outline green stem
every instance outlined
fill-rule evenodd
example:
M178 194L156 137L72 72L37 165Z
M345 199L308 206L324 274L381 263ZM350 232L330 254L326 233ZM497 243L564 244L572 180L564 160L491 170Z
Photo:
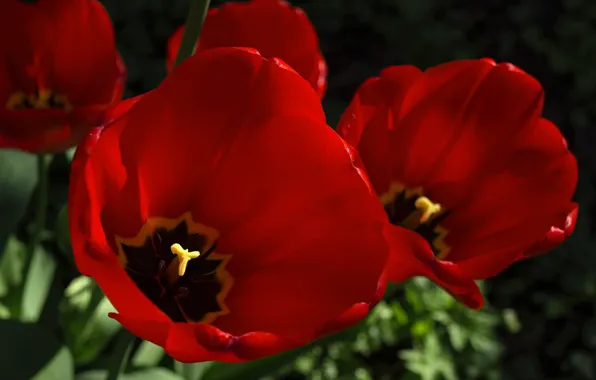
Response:
M183 35L178 53L175 60L174 67L180 63L185 59L193 55L195 51L201 29L202 29L207 12L209 8L210 0L190 0L190 6L186 21Z
M121 374L125 371L128 364L131 353L137 339L133 334L124 329L122 329L115 346L110 361L111 362L108 369L108 375L106 380L118 380Z
M48 204L49 180L49 165L51 161L51 156L42 154L37 156L37 168L38 182L35 206L35 217L29 238L26 264L25 262L24 274L27 275L33 254L33 253L42 240L45 227L46 215Z

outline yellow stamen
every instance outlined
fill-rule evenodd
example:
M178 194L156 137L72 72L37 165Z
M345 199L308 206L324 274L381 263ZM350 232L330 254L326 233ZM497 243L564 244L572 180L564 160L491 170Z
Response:
M423 212L420 218L420 223L424 223L430 219L433 216L441 211L441 205L437 203L433 203L429 198L423 196L418 198L415 202L415 207Z
M35 104L36 108L49 108L49 100L52 98L53 94L51 90L44 90L40 91L39 96L36 103L33 99L32 102ZM34 95L33 98L34 99Z
M195 259L199 257L201 253L198 251L188 251L187 249L183 249L181 245L176 243L171 246L171 252L175 255L177 255L178 261L178 276L184 276L188 263L191 259Z

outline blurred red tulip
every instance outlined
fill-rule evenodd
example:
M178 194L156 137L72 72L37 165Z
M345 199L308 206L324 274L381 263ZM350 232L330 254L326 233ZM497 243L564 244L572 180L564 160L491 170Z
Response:
M3 56L0 62L0 98L4 105L0 110L0 147L12 147L33 152L52 152L61 151L76 144L93 127L101 123L106 109L121 98L126 72L115 46L113 27L108 15L102 5L94 0L39 0L33 3L27 3L17 0L5 0L0 15L0 23L9 33L0 33L0 46Z
M307 15L301 9L293 7L283 0L252 0L248 2L230 2L209 11L202 29L196 51L218 47L248 47L256 49L266 58L278 57L289 65L308 81L322 98L326 89L327 65L320 51L318 38L315 30ZM184 27L180 27L171 37L168 44L167 64L170 71L173 65L181 43Z

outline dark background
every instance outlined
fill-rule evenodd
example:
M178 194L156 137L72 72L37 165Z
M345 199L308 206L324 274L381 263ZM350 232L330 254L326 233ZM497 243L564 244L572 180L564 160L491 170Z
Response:
M546 90L545 115L560 127L578 158L581 170L577 198L582 208L575 235L555 252L514 266L485 285L490 306L482 312L470 312L458 306L440 291L424 281L414 281L399 289L389 301L382 303L357 337L316 348L274 378L293 379L489 379L596 379L596 320L594 316L594 303L596 292L596 266L593 217L596 173L596 131L593 126L596 116L596 2L588 0L507 0L311 0L291 2L307 11L318 32L322 50L329 64L329 86L324 102L329 122L333 127L359 84L388 65L413 64L423 68L453 59L487 57L513 63L537 78ZM127 97L153 89L165 76L165 48L168 37L184 20L188 2L181 0L103 0L115 24L118 46L129 70Z

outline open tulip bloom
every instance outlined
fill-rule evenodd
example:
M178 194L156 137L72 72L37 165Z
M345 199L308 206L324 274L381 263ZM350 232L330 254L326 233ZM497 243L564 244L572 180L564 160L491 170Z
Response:
M513 65L481 59L456 61L440 65L423 72L413 66L396 66L385 69L379 77L368 79L358 90L351 104L342 117L338 129L341 136L358 149L373 186L385 207L392 224L410 229L426 239L432 250L415 250L426 254L417 258L428 265L419 265L399 255L391 255L387 270L389 280L399 282L412 275L430 273L421 271L434 268L433 279L459 298L472 289L474 280L495 276L515 261L544 252L560 244L574 231L578 205L570 201L577 183L577 165L574 156L568 151L566 141L554 124L541 117L544 91L536 80ZM387 233L388 240L399 247L402 233L399 228L396 234Z
M156 90L119 104L111 123L93 130L78 147L73 163L69 194L69 215L72 244L77 265L83 274L93 277L118 311L113 317L134 334L163 347L174 359L185 362L212 360L227 361L251 360L299 346L360 321L385 293L385 271L389 250L383 231L389 224L385 211L363 174L355 152L327 125L320 100L310 84L279 59L265 59L252 49L219 48L200 51L177 66ZM398 254L414 261L415 251L424 241L413 232L400 228L403 237Z
M319 47L319 41L314 27L305 12L283 0L251 0L247 2L226 2L221 7L210 9L205 20L196 49L200 50L221 47L245 47L257 49L265 58L280 58L310 83L320 96L324 95L327 83L327 66ZM168 43L168 53L167 62L169 70L173 66L181 43L184 27L180 27L171 37Z
M112 24L103 6L97 0L39 0L33 3L16 0L3 0L0 15L0 24L5 30L0 36L0 128L0 147L11 147L33 152L58 152L75 145L93 127L102 122L107 109L121 98L124 84L125 69L116 49Z

